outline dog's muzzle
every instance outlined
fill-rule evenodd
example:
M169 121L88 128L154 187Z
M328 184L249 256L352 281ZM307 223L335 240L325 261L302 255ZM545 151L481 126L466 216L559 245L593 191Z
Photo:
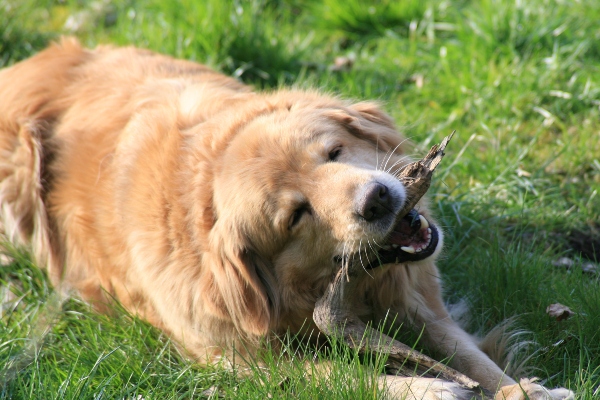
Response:
M368 256L369 262L367 268L372 269L384 264L417 261L422 260L434 254L439 242L439 234L435 226L414 208L408 214L398 220L395 219L404 202L403 196L400 192L377 181L374 181L364 186L357 197L355 204L355 211L357 215L369 224L383 224L388 226L389 231L383 243L378 243L370 249L372 253Z

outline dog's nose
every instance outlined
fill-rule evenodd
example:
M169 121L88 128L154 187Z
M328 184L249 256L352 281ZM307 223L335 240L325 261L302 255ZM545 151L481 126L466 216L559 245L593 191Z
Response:
M390 194L388 187L378 182L371 182L363 187L356 201L356 213L365 220L369 222L375 221L392 212L393 204L392 206L393 200Z

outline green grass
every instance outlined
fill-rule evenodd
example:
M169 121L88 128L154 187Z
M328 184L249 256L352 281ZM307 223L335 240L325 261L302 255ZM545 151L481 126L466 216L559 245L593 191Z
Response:
M466 298L471 307L471 329L484 332L506 318L516 316L518 328L528 329L539 345L528 363L549 386L568 386L584 400L600 396L600 278L581 272L581 266L600 254L600 3L595 0L452 1L266 0L229 1L213 0L132 0L102 1L0 0L0 66L10 65L36 52L66 31L65 23L87 15L75 33L88 47L99 43L132 44L208 64L262 89L281 86L314 87L355 99L378 99L416 145L418 155L453 130L457 131L432 191L435 206L446 231L447 247L440 264L450 300ZM52 291L42 273L20 251L18 260L0 270L3 299L0 333L0 397L16 399L45 398L210 398L207 389L215 386L228 398L298 397L303 398L368 398L376 396L372 388L373 371L360 367L357 356L342 346L334 346L335 387L320 384L319 378L302 376L302 357L289 364L273 355L266 372L256 369L246 378L218 368L207 369L194 366L159 331L117 309L111 317L96 314L76 299L62 300ZM577 314L560 323L545 315L545 308L556 301L569 306ZM570 271L551 264L563 255L576 261ZM352 63L339 71L332 68L336 57L346 57ZM348 378L361 383L354 388ZM284 375L292 378L280 385Z

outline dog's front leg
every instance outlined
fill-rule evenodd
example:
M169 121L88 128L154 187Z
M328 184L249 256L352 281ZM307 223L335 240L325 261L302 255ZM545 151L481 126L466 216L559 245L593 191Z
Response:
M421 320L418 324L422 326L426 343L430 347L440 352L449 358L451 366L478 382L486 389L495 393L501 387L517 383L511 378L481 350L470 335L463 330L455 323L445 309L441 308L432 312L417 313Z
M396 400L394 399L409 400L464 400L473 399L473 392L463 388L457 383L435 378L409 377L383 375L378 378L378 384L379 388L383 393L385 399Z
M535 380L523 379L517 382L507 375L483 352L479 348L470 335L457 326L446 313L446 316L440 315L424 324L423 327L427 344L449 357L451 366L480 383L482 387L496 394L494 400L556 400L571 399L575 396L569 389L559 388L550 390L536 383Z
M422 268L419 281L425 285L419 285L418 294L415 298L417 304L412 304L412 315L417 328L423 328L424 338L428 346L440 352L449 358L451 366L478 382L484 388L496 394L495 399L499 400L544 399L553 400L573 398L573 393L569 390L561 388L552 390L547 389L525 378L518 383L510 377L479 348L473 337L460 328L451 318L442 300L440 286L437 280L437 270L432 264L429 268Z

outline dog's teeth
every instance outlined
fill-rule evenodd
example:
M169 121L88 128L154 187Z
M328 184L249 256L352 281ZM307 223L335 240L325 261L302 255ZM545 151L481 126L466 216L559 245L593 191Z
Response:
M391 244L392 248L396 249L400 246L397 244L392 244L392 246Z
M408 253L415 253L416 250L415 249L413 246L403 246L402 245L401 250Z
M432 232L431 228L428 228L427 231L430 235Z
M426 218L421 215L419 215L419 217L421 225L421 229L429 229L429 224Z

